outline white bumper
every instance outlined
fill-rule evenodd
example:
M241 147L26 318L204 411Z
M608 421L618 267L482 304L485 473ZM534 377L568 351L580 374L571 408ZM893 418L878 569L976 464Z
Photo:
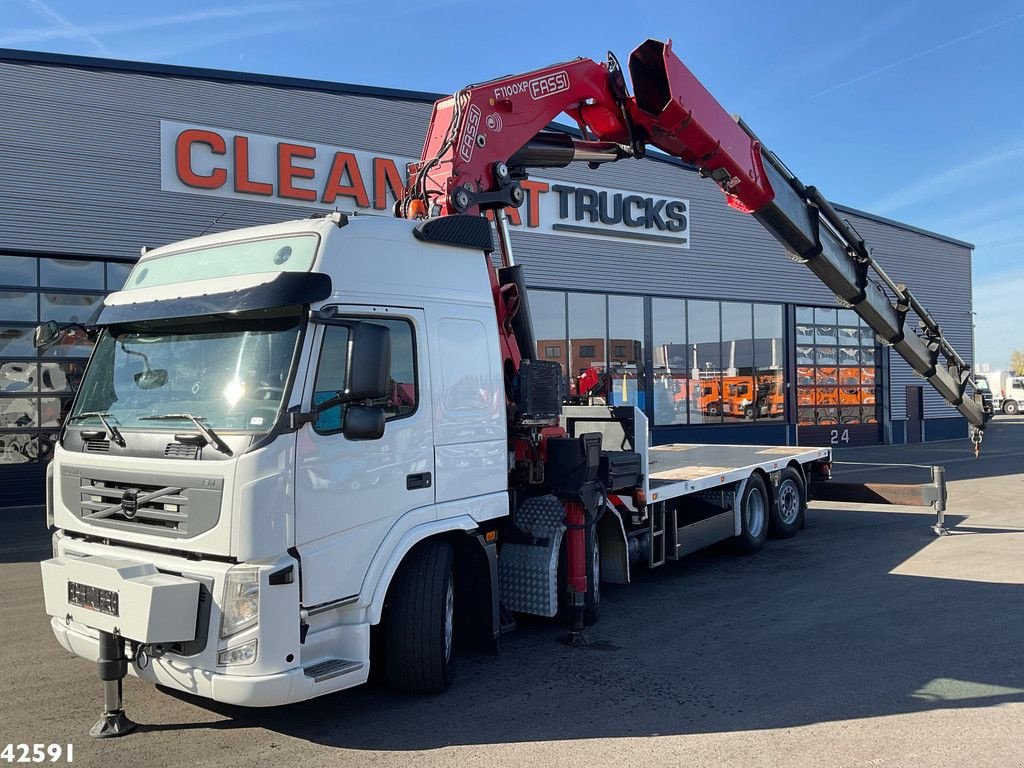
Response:
M304 674L300 667L274 674L255 676L216 673L188 666L178 660L151 659L142 670L133 662L129 664L129 674L174 690L234 705L254 707L276 706L301 701L364 683L368 676L368 664L362 670L319 684ZM63 620L51 618L51 627L60 645L70 652L94 662L98 657L98 638L96 633L81 625L69 626Z

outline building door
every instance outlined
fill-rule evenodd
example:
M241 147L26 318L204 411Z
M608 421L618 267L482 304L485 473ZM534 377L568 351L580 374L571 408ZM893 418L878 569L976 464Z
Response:
M906 443L922 443L923 435L923 387L919 385L907 385L906 390L907 414L907 424Z

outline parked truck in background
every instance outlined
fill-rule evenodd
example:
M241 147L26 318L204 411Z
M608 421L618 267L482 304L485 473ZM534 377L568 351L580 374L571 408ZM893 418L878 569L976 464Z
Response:
M786 446L651 445L646 416L635 405L563 405L563 370L558 362L538 360L522 268L514 263L505 207L522 204L526 169L642 156L648 144L693 163L722 187L730 203L751 213L980 430L986 420L967 390L971 376L922 306L874 263L864 243L813 188L805 187L742 125L733 121L663 42L647 41L630 56L636 96L628 96L619 63L581 59L465 89L436 103L420 162L413 164L394 218L333 214L197 238L144 252L121 290L106 297L94 327L96 347L47 471L47 514L54 527L53 557L41 563L46 610L61 646L98 664L105 707L92 735L116 737L133 729L120 700L125 674L233 705L276 706L359 685L379 661L396 688L440 692L453 682L456 642L493 649L515 613L568 617L576 643L600 614L601 583L628 583L636 567L654 567L728 538L746 553L761 549L767 536L798 533L812 487L829 479L830 449ZM577 120L582 138L547 128L562 111ZM54 343L67 329L50 322L37 328L36 345ZM904 324L911 310L923 324L920 336ZM765 391L768 413L782 404Z
M979 383L983 381L991 394L992 411L1012 415L1018 414L1024 405L1024 377L1009 371L997 370L981 374L976 374L975 378Z

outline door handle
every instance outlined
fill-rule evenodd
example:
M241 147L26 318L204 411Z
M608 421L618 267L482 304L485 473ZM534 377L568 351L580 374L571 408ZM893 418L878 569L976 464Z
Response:
M431 486L431 472L424 472L422 473L409 474L406 478L406 485L408 490L427 488Z

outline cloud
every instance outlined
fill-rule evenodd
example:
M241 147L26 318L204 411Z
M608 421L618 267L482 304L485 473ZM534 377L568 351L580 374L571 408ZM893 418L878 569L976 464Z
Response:
M984 176L981 172L1017 159L1024 159L1024 143L999 148L991 152L935 174L925 177L890 194L874 202L868 209L877 214L883 214L929 200L953 194L959 189L969 186L991 183L991 176Z
M962 35L942 43L853 78L837 84L813 94L809 98L814 99L878 75L931 54L1018 20L1024 17L1024 12L994 23L964 35Z
M61 17L43 4L41 0L25 0L33 7L40 6L39 11L59 24L55 27L15 30L0 36L0 45L11 46L42 43L53 39L84 38L103 48L104 54L110 54L96 36L132 33L172 26L187 25L231 18L241 18L326 6L327 2L281 2L219 7L190 12L76 26Z
M110 56L110 51L104 43L96 37L95 33L85 27L77 25L55 11L41 0L25 0L27 6L40 15L56 23L57 27L47 28L61 37L84 40L92 45L101 53ZM0 44L2 44L2 38L0 38Z

